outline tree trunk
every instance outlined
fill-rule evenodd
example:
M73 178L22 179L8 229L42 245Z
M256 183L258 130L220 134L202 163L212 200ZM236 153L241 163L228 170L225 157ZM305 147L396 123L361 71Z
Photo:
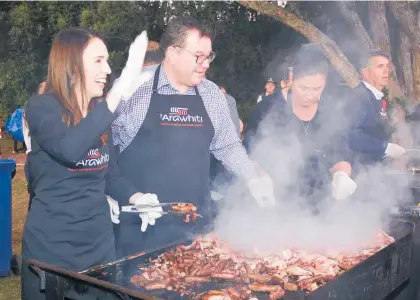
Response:
M368 9L373 40L375 47L382 50L391 55L390 38L389 39L388 23L386 18L385 9L385 3L380 1L372 1L368 3Z
M413 99L413 73L411 59L411 46L408 38L404 32L400 32L400 43L398 55L398 65L400 66L401 72L400 76L401 80L400 79L401 86L405 95L407 95L408 99Z
M417 16L414 12L410 6L410 3L406 2L397 2L391 1L386 3L390 8L393 15L399 22L403 30L407 36L410 42L412 51L412 63L413 85L413 97L414 102L420 102L420 32L419 27L417 23Z
M329 60L331 64L346 82L350 87L354 88L360 81L357 71L334 41L332 40L312 24L298 17L292 12L287 9L287 5L284 9L275 4L262 1L239 1L240 4L273 18L289 26L307 38L312 42L320 44L326 56Z
M374 44L356 11L351 8L352 3L341 1L342 2L337 2L337 4L341 14L345 20L351 27L353 29L353 33L356 39L359 40L359 45L365 47L369 50L374 48Z
M420 48L418 47L412 50L413 59L412 57L412 64L413 84L413 103L417 103L420 102Z
M370 23L374 45L375 49L379 49L387 53L391 58L391 48L389 31L387 18L386 17L386 9L385 2L379 1L372 1L368 3L368 8ZM403 88L402 90L400 82L401 81L396 74L396 69L395 64L391 62L392 68L391 70L390 83L388 87L390 100L394 97L400 97L404 96Z

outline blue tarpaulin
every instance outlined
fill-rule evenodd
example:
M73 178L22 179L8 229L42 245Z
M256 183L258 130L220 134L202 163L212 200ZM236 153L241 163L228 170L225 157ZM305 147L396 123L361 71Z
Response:
M22 109L16 109L14 113L10 116L6 122L5 127L6 131L16 140L19 141L24 142L23 129L23 119L24 109L20 108Z

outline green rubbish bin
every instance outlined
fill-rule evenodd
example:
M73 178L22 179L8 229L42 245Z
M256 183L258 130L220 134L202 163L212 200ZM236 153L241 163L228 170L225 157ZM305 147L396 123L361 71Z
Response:
M15 170L16 166L15 160L11 159L0 159L0 277L7 277L10 271L12 254L12 174Z

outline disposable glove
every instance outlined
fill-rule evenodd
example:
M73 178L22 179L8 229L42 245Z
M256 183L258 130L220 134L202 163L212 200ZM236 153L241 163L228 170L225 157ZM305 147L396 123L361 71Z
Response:
M143 31L140 35L139 34L130 46L128 58L125 66L118 80L117 79L107 97L107 101L109 109L114 112L121 100L130 98L141 85L152 77L152 72L148 72L142 71L144 59L148 44L147 32Z
M356 190L357 188L357 184L343 171L338 171L333 174L332 187L332 194L333 198L340 201L345 199L352 195Z
M273 183L271 179L268 175L264 175L251 180L248 183L248 188L251 194L254 198L259 206L264 208L265 207L272 207L275 205L275 201L273 189Z
M405 149L399 145L397 144L392 143L388 143L388 145L385 151L385 157L390 157L388 158L396 159L400 157L406 153Z
M120 222L119 218L120 212L120 210L118 202L109 196L107 194L106 196L110 209L110 213L111 219L114 224L119 224Z
M153 205L159 204L159 202L156 194L147 194L137 193L130 197L129 202L136 206L142 206L142 207L137 208L140 213L139 215L142 221L141 230L144 233L149 225L155 225L155 220L161 217L163 210L161 206L151 206L143 209L143 206Z

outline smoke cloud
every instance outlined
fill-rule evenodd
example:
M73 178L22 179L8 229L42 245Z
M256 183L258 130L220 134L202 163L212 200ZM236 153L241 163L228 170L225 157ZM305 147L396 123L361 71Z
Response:
M277 252L286 248L296 248L308 251L339 250L354 250L367 246L380 229L386 229L389 219L388 210L397 205L410 203L410 178L402 172L386 167L387 163L369 168L356 178L352 177L358 183L358 189L352 197L343 201L337 201L332 198L330 187L319 193L315 202L310 202L299 194L293 187L301 180L298 170L302 168L306 152L303 145L292 133L282 138L280 144L273 135L276 114L269 114L260 125L260 133L253 141L253 151L249 157L258 161L263 168L269 166L276 192L277 204L274 209L262 209L257 206L242 182L237 181L228 188L224 199L220 205L220 212L215 221L215 233L221 238L227 240L235 249L246 252L250 251L261 253ZM346 112L338 105L328 110L329 117L324 125L323 134L318 136L326 144L331 143L331 137L346 130L349 123Z

